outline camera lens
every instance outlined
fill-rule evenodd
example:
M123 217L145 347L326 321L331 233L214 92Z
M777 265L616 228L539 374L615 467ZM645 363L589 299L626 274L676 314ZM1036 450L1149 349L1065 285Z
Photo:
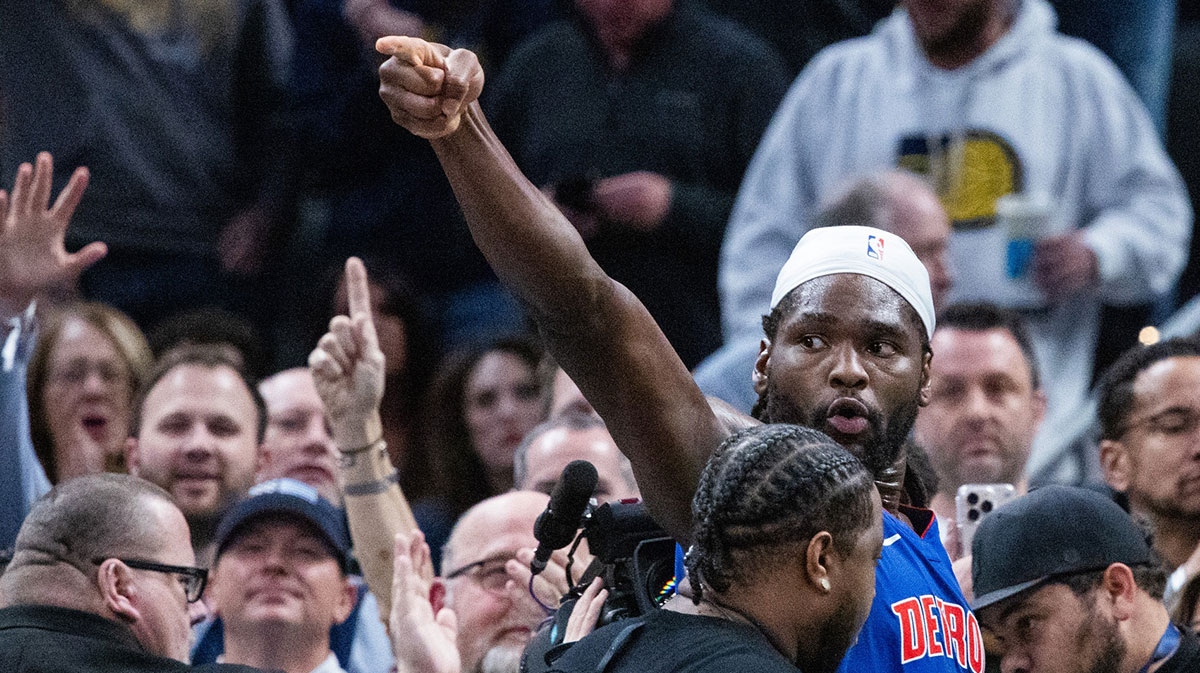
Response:
M978 520L980 516L980 512L973 508L967 511L967 517L968 519L973 522Z
M994 505L993 505L992 501L984 501L981 506L981 510L985 513L990 513L992 510Z
M979 495L975 493L969 493L966 499L969 505L976 505L979 501Z

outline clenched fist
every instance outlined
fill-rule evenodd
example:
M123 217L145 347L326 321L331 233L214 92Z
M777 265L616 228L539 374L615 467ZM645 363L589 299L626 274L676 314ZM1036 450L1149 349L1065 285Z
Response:
M376 51L391 57L380 68L380 96L388 107L394 121L416 135L429 139L444 137L458 129L464 111L479 97L484 81L483 71L475 54L465 49L452 50L445 45L433 44L417 38L397 36L387 36L376 41Z

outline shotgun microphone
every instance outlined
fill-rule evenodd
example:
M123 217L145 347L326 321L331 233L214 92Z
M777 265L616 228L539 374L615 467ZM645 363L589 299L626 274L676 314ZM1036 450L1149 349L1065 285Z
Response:
M566 466L552 492L548 506L536 520L533 533L539 543L530 566L534 576L544 570L553 551L569 545L575 536L598 481L597 471L591 463L583 460L575 460Z

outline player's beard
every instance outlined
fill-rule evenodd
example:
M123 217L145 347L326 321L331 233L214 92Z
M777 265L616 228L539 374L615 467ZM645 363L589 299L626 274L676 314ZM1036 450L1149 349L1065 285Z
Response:
M885 417L879 410L869 409L867 418L869 433L867 440L859 447L845 447L861 460L872 474L878 476L893 468L902 451L919 411L917 397L915 393L911 399L907 399ZM791 423L824 431L827 423L828 406L805 410L777 389L769 377L766 386L766 421L773 423Z

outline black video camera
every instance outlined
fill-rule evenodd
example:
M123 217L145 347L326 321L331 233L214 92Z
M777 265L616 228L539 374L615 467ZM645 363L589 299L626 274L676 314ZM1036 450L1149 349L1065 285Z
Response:
M674 591L675 560L675 542L648 514L643 503L637 499L603 504L585 513L581 522L582 529L571 548L567 570L570 578L575 549L583 538L588 539L588 547L594 558L578 582L562 597L558 610L534 636L524 653L521 664L521 673L537 673L547 670L546 655L553 649L557 651L561 646L568 619L581 594L595 577L600 576L608 593L597 623L597 628L619 620L640 616L656 610Z

